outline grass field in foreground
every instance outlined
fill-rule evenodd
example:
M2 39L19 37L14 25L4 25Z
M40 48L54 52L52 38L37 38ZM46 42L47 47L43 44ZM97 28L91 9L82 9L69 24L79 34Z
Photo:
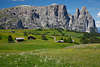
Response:
M98 45L94 48L95 47L91 46L84 48L72 48L64 49L66 48L60 49L62 48L56 49L38 49L30 51L13 52L5 52L5 51L0 53L0 66L3 67L99 67L100 65L100 48L99 50L100 46L100 45ZM90 48L91 47L93 48Z
M100 44L91 44L87 46L83 47L84 44L83 43L82 47L78 48L66 48L68 47L76 45L73 43L56 43L51 37L55 32L57 35L61 34L59 35L61 36L56 36L58 40L63 36L62 35L59 31L55 30L47 30L41 31L31 30L14 30L17 32L13 33L8 31L13 31L11 30L1 30L0 34L2 37L2 39L0 41L0 67L100 67ZM12 38L19 37L25 37L25 40L25 41L17 43L8 43L7 39L8 35L12 35L14 37ZM74 40L78 42L79 42L79 37L82 36L82 33L79 33L73 32L64 31L62 32L66 34L63 37L66 37L66 35L71 35ZM31 31L31 34L28 35L32 35L38 39L34 40L27 40L26 36L24 36L24 31L28 31L29 32ZM48 40L43 40L41 39L41 34L45 34L46 32L46 38L47 36ZM40 34L40 35L36 35L32 33L35 33Z
M0 66L3 67L99 67L100 65L100 45L98 44L92 44L88 46L81 48L66 48L64 47L72 46L75 44L65 43L58 43L47 41L45 41L45 44L43 40L36 40L38 41L38 45L37 42L33 40L34 41L28 41L20 43L12 43L8 44L6 43L2 45L0 45Z

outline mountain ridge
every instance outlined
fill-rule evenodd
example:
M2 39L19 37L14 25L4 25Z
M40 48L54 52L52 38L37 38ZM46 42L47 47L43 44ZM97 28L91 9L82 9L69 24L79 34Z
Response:
M28 6L30 5L26 6L22 5L10 8L7 8L0 10L0 29L25 29L23 28L27 29L31 29L36 28L34 29L41 28L46 28L44 29L53 28L60 28L65 29L72 30L80 32L94 32L98 31L96 29L95 21L91 15L89 13L86 8L87 7L82 7L82 8L80 11L77 7L75 14L73 15L69 15L69 12L68 14L67 9L65 5L51 4L53 5L43 6L40 7L39 5L38 7L34 6Z

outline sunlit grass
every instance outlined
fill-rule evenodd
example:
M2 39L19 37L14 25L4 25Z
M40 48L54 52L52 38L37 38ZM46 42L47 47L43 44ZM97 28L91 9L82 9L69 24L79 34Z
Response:
M57 35L56 37L58 41L59 39L60 41L61 37L67 38L67 35L71 35L73 40L76 40L74 41L79 42L79 37L82 36L82 33L70 32L65 30L62 32L66 34L63 37L60 32L56 30L44 30L42 31L29 29L31 30L12 30L16 32L14 33L8 31L13 31L11 30L0 30L0 35L2 35L2 39L0 41L0 67L99 67L100 65L100 44L98 43L99 44L80 45L80 47L79 48L73 47L71 49L70 46L75 46L75 44L73 43L56 43L52 37L53 36L54 36L54 31ZM22 42L8 43L8 35L12 35L13 39L17 37L24 37L25 39L26 40ZM26 35L25 37L23 32L30 32L32 33L28 35L30 35L36 37L36 40L28 40ZM42 34L46 34L46 37L49 39L47 40L42 40L41 37ZM38 34L40 35L36 35L36 33ZM70 48L66 48L67 47L68 47ZM5 31L7 32L4 32ZM82 47L83 46L85 47Z
M69 66L74 67L98 67L100 66L99 61L100 63L100 49L94 49L96 48L91 49L87 48L88 49L83 49L79 48L81 49L73 48L64 49L58 48L60 49L38 49L31 51L16 52L15 54L15 52L7 53L0 53L0 66L6 67L7 66L14 67L12 66L18 67L16 66L21 67L35 67L33 66L40 67L71 67Z

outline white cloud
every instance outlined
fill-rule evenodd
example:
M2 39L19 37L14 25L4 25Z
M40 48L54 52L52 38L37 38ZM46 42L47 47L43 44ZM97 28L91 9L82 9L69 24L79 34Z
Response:
M98 12L97 15L97 17L100 17L100 12Z
M100 21L96 21L96 27L100 27Z
M11 0L14 1L25 1L23 0Z

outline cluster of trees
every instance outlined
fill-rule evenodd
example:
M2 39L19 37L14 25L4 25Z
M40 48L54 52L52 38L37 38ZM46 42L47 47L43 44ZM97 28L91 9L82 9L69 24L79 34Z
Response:
M68 38L63 38L63 37L60 39L65 41L63 42L69 43L73 43L73 41L71 37L71 36L66 37Z
M24 32L24 36L28 36L28 33L26 32Z
M100 43L100 40L99 36L100 38L100 34L96 33L84 33L83 36L79 37L80 39L80 43L84 44L91 43ZM67 43L73 43L73 41L71 36L67 36L68 37L64 38L63 37L60 39ZM41 39L44 40L48 40L48 37L46 36L49 32L46 32L47 34L41 34ZM62 32L65 30L61 29L55 29L63 35L60 36L66 36L65 34L67 33ZM8 42L14 42L14 40L10 34L8 37ZM28 31L30 32L24 32L24 36L28 36L29 34L33 34L34 32L32 31ZM37 31L42 31L44 29L37 29ZM56 34L58 33L54 32L54 36L58 35ZM0 41L2 39L1 35L0 37ZM37 32L35 32L35 33L36 33Z
M60 28L58 29L49 29L55 32L51 32L51 33L47 31L45 30L47 29L37 29L33 31L24 31L24 36L26 36L30 34L37 35L46 35L59 36L65 36L67 34L63 31L65 30Z
M47 40L49 39L45 36L47 35L41 35L42 40Z
M100 36L100 35L99 35L96 33L84 33L82 37L80 39L80 43L84 44L91 43L100 43L100 38L97 37Z
M47 35L41 35L41 39L43 40L47 40L49 39L45 36ZM28 33L26 32L24 32L24 36L28 36Z

